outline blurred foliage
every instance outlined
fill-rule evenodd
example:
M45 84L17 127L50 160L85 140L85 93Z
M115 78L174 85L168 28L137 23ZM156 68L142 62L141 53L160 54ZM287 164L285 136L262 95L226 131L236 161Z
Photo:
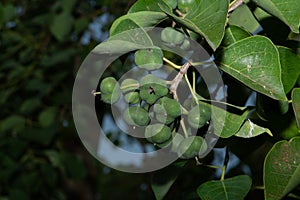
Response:
M78 68L89 51L105 38L105 34L113 19L124 13L126 8L131 3L127 1L118 1L59 0L27 0L23 1L11 0L5 0L0 3L0 95L1 116L0 121L0 199L91 199L121 198L122 196L143 197L142 193L147 191L147 187L140 191L140 185L143 181L143 176L135 176L136 180L131 178L132 184L123 185L123 180L128 178L128 174L121 173L105 168L88 153L80 141L72 120L71 103L71 97L74 78ZM121 188L124 192L113 193L113 186Z

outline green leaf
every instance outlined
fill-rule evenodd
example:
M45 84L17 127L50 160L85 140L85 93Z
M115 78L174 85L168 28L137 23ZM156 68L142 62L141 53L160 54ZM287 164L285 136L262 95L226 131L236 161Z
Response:
M255 18L250 10L247 5L243 4L233 11L230 16L229 19L228 23L231 25L234 25L239 26L243 28L251 33L254 33L260 26L260 25Z
M285 196L296 187L296 186L300 184L300 137L294 137L289 141L285 141L285 140L277 142L271 149L267 155L264 164L264 177L265 195L265 199L268 200L282 199Z
M230 26L226 28L224 38L222 43L224 46L228 46L238 41L248 37L252 35L251 34L245 30L239 27L234 25L230 25Z
M203 36L209 44L214 51L220 44L222 40L224 35L227 16L228 6L229 5L227 0L222 1L216 0L207 1L205 0L195 0L193 3L193 9L188 12L185 16L179 17L174 14L168 10L168 7L164 4L159 4L161 9L172 18L177 22L185 26L189 29Z
M246 175L240 175L232 178L230 178L223 180L215 180L206 182L198 187L197 192L199 196L201 199L218 200L222 199L223 200L239 200L244 199L244 198L250 190L252 182L250 177Z
M57 114L57 109L54 107L50 107L41 112L38 118L38 119L40 126L45 127L47 127L51 125L55 120L55 118Z
M249 112L247 111L246 111L241 115L236 114L226 111L221 108L214 106L212 106L212 112L211 121L213 124L214 133L218 136L223 138L227 138L232 136L237 133L242 125L246 119Z
M16 130L23 129L25 125L25 118L19 115L12 115L6 118L2 121L1 120L0 129L1 131Z
M158 24L167 18L167 17L164 13L160 12L146 11L140 11L140 12L128 14L121 17L115 20L110 29L110 36L116 35L117 34L121 32L117 28L121 22L128 19L135 23L138 27L152 27ZM130 30L130 27L132 23L131 23L129 27ZM123 26L125 25L123 22Z
M29 98L31 99L27 99L21 104L20 108L20 112L24 114L30 114L35 110L41 105L41 103L40 99L36 98Z
M300 19L300 5L298 0L252 0L260 7L281 20L288 25L293 32L298 33L299 33Z
M297 120L297 125L300 131L300 88L295 88L294 90L293 88L292 95L292 101L293 109L295 114L296 122Z
M279 55L278 51L276 47L268 38L261 36L254 36L246 38L235 43L224 49L221 53L221 57L217 58L220 60L220 68L225 72L229 74L252 89L256 91L266 95L272 98L280 100L287 100L282 83L281 78L281 66L279 60Z
M114 28L114 32L112 32L110 33L114 35L108 40L120 40L127 41L138 44L147 45L151 45L153 44L151 39L144 29L134 22L133 20L129 19L125 19L121 21L120 21L116 27Z
M244 138L251 138L260 135L264 133L267 133L272 136L272 134L270 130L266 128L259 126L255 124L254 124L249 118L243 125L240 129L235 135L236 136Z
M61 0L61 4L62 8L65 12L70 12L68 13L72 12L72 8L73 9L75 5L77 0Z
M129 13L133 13L143 11L150 11L161 12L161 10L158 5L158 3L164 3L164 1L162 0L139 0L134 4L132 5L128 12ZM170 13L172 10L172 8L170 7L168 7Z
M152 177L151 183L151 187L157 200L162 200L169 190L181 172L186 163L186 161L182 162L175 163L161 170L155 172Z
M62 41L68 36L71 31L73 23L73 18L71 14L67 12L63 12L59 14L54 16L52 23L50 25L50 30L53 35L58 41Z
M284 47L280 47L280 45L278 48L280 59L282 74L282 81L285 91L285 93L288 93L294 86L295 85L300 74L300 56L299 56L292 52L292 50Z

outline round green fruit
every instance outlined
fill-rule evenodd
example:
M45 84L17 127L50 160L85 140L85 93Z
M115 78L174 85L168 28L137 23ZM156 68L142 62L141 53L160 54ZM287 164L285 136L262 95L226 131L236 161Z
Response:
M165 124L169 124L173 122L175 119L175 118L169 115L168 114L165 108L161 105L156 103L155 105L154 103L153 110L155 114L155 119L160 122Z
M202 155L207 149L207 145L205 141L202 137L198 136L193 136L183 139L182 141L179 145L178 147L178 151L177 152L181 159L188 159L193 158L197 156Z
M104 79L103 79L100 85L100 90L101 94L112 94L115 88L115 87L119 88L119 85L117 81L114 77L108 77Z
M190 41L187 39L186 38L182 44L181 44L180 48L183 50L188 50L190 47Z
M141 79L140 84L140 95L141 99L146 101L148 104L152 104L156 102L157 99L168 94L169 90L168 89L165 81L159 78L158 78L151 74L148 74Z
M175 118L181 115L181 106L179 102L177 100L166 97L163 97L158 100L158 104L160 104L164 109L167 113L167 115L171 116L171 117Z
M132 104L136 104L140 102L140 99L139 92L135 91L134 92L130 92L124 95L124 99L127 103Z
M157 144L161 144L167 142L171 137L172 136L171 131L169 127L164 125L165 124L156 123L158 124L152 124L147 126L145 132L145 137L151 142Z
M121 95L121 93L119 87L116 87L114 91L112 92L114 93L101 93L101 100L106 103L111 104L112 104L116 103L119 99Z
M123 114L123 117L127 124L128 123L129 125L140 126L144 126L148 125L150 121L150 117L148 116L148 112L144 109L140 107L135 106L131 106L127 108L126 109Z
M124 79L121 84L120 88L124 94L125 93L131 91L137 90L139 87L139 82L137 80L129 78L130 79Z
M152 48L150 49L142 49L135 52L135 62L138 67L143 69L150 70L155 70L161 68L163 64L163 54L161 50L162 49L155 48L157 49Z
M195 106L189 111L188 116L188 121L190 125L194 128L200 128L204 126L210 118L211 116L211 109L209 106L202 104L201 105L197 105Z
M173 46L182 44L184 41L184 34L170 27L168 27L163 30L162 29L161 35L161 39L163 42L171 44Z

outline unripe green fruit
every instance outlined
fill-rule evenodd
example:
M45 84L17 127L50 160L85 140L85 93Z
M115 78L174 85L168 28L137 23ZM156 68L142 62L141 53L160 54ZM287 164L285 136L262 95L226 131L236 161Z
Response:
M169 124L175 120L175 118L181 115L181 108L179 102L173 99L166 97L161 97L153 107L153 110L158 121L165 124Z
M192 136L187 138L186 138L179 144L178 149L178 155L183 159L188 159L193 158L197 156L202 155L207 149L207 145L205 141L202 137L198 136Z
M199 128L203 127L210 118L211 116L211 111L210 107L203 104L199 105L194 106L189 112L188 115L188 121L190 125L194 128Z
M124 99L127 103L132 104L136 104L140 102L140 99L139 92L133 91L135 92L130 92L124 95Z
M139 126L145 126L149 124L150 120L149 115L148 117L148 113L145 109L138 107L134 106L130 106L132 107L129 107L124 111L123 116L124 120L130 125Z
M115 103L119 100L120 96L120 92L116 92L112 94L101 94L101 100L106 103L110 104L114 104Z
M120 88L124 94L125 93L131 91L137 90L139 87L139 82L137 80L129 78L130 79L126 79L122 81Z
M184 34L170 27L168 27L164 29L161 33L161 40L166 43L168 43L174 46L175 45L179 45L183 43L184 39Z
M152 104L159 98L166 95L167 94L169 90L168 89L165 81L152 75L153 74L148 74L141 79L140 84L140 95L141 99L145 100L148 104Z
M163 97L159 99L158 104L162 105L165 110L168 113L166 114L172 117L175 118L181 115L181 108L180 104L177 100L166 97Z
M152 124L147 126L145 132L145 136L150 142L158 144L161 144L168 141L171 137L172 136L171 131L169 127L164 125L165 124L156 123L158 124Z
M187 39L186 38L182 44L181 44L180 48L183 50L188 50L190 47L190 41Z
M115 86L119 87L119 85L115 78L113 77L108 77L104 79L103 79L100 85L100 90L101 94L112 94L115 88Z
M162 105L158 104L156 104L153 106L153 110L155 114L155 119L160 122L165 124L169 124L175 120L175 118L170 116L170 115L167 114L167 112Z
M155 70L161 68L163 64L163 54L161 50L162 49L157 49L151 48L153 49L142 49L135 52L135 62L138 67L143 69L150 70Z
M181 134L177 133L176 133L172 140L172 144L171 151L173 152L177 152L179 147L179 146L184 139L184 138Z

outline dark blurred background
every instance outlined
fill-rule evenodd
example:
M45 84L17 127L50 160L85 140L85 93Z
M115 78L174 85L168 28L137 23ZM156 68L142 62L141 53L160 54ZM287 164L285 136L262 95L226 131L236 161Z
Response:
M125 14L129 7L135 1L119 0L25 0L1 0L0 7L0 102L1 109L0 118L0 199L24 200L31 199L153 199L153 195L149 186L149 174L142 175L119 172L104 166L90 155L80 141L73 123L71 106L72 89L76 72L87 54L99 43L107 38L109 28L113 20L119 16Z

